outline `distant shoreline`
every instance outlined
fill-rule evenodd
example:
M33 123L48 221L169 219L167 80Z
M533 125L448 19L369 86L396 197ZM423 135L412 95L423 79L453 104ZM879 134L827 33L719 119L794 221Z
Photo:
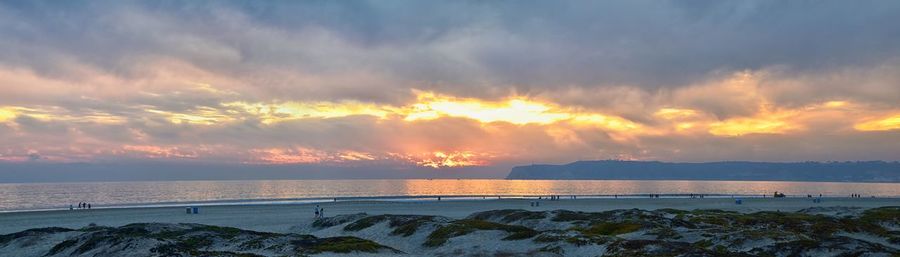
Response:
M689 163L644 161L600 160L602 161L581 161L560 165L535 164L526 166L517 166L512 168L506 179L559 180L684 180L707 181L774 181L797 182L858 182L895 183L900 182L900 162L871 161L843 162L762 162L732 161Z

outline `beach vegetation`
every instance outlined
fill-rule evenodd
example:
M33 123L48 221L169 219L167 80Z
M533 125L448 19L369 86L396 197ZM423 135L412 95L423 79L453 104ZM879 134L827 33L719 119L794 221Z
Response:
M468 234L480 230L498 230L507 232L510 234L501 240L518 240L530 238L535 236L539 233L532 229L522 226L501 224L482 220L466 219L456 221L444 226L439 227L430 234L428 236L424 244L425 246L434 247L442 245L451 238Z
M356 220L367 216L367 213L356 213L358 214L343 215L339 215L332 217L326 217L317 219L312 223L312 227L319 228L325 228L334 226L342 224Z
M353 237L343 236L345 237L313 238L297 240L292 241L292 243L297 249L298 253L317 253L326 252L343 253L360 252L375 253L384 250L389 250L399 254L399 251L389 247L384 246L369 240Z
M531 220L542 219L546 218L545 212L540 212L523 210L519 209L506 209L502 210L495 210L476 213L469 216L469 219L484 220L499 220L505 223L509 223L518 221L523 220Z
M714 244L711 240L705 239L704 240L700 240L695 242L692 244L694 247L701 248L708 248L714 245Z
M265 256L252 253L246 253L226 251L197 251L196 256L222 257L265 257Z
M824 252L833 252L845 256L857 256L861 253L885 253L889 256L900 254L893 246L900 243L900 232L896 231L899 207L883 207L843 216L820 214L816 211L742 213L714 210L672 211L619 210L596 213L560 211L537 212L521 210L504 210L476 213L465 219L455 220L443 217L420 215L378 215L349 221L348 228L361 230L380 223L391 228L372 232L407 237L424 230L427 235L422 245L428 247L444 246L453 238L481 231L500 231L496 240L515 240L532 239L528 245L535 246L524 250L530 253L544 252L561 254L563 248L591 245L602 246L608 256L798 256ZM55 233L66 233L53 236L61 241L44 249L46 255L114 255L130 251L150 251L145 255L166 256L226 256L255 257L259 254L271 256L303 256L326 252L339 253L402 253L397 250L363 238L349 237L318 238L311 235L285 234L250 231L236 228L194 224L135 223L117 227L92 226L77 230L62 228L38 228L0 236L0 248L29 247ZM860 239L842 233L862 233L880 238L876 240ZM552 218L538 222L525 222L521 225L502 222ZM494 254L517 254L503 250ZM557 218L564 221L555 224L552 220ZM469 237L457 240L474 240Z
M683 237L676 231L670 227L659 227L654 229L650 232L648 234L657 236L657 239L679 239Z
M594 236L598 235L607 236L611 236L628 233L634 232L639 230L643 227L641 224L626 222L597 222L586 228L577 227L572 229L577 231L584 235L589 236Z
M596 213L580 212L564 210L557 210L555 216L550 220L557 222L585 221L589 221L599 219L605 219L611 216L606 212Z
M896 223L894 224L900 223L900 206L893 206L889 207L884 207L869 209L863 212L859 219L864 222L876 223L887 222Z
M668 208L662 208L664 209L660 209L656 210L665 213L678 215L679 214L686 214L691 212L689 211L676 209Z
M400 235L406 237L410 236L416 233L421 226L425 224L434 220L435 216L410 216L412 217L400 218L391 218L389 225L391 228L395 228L391 233L391 235Z
M42 235L49 234L74 231L74 230L66 228L56 227L48 227L44 228L40 228L30 229L10 234L4 235L0 235L0 245L8 243L16 239L25 237Z
M245 250L250 250L261 249L266 246L264 245L265 238L256 238L251 240L250 240L243 243L239 246L240 249Z
M377 215L375 216L370 216L359 219L349 224L342 229L345 231L357 231L368 228L378 223L389 221L389 227L393 228L391 235L397 235L406 237L412 235L417 231L419 227L434 220L435 216L417 215Z
M538 250L540 252L546 252L553 253L559 255L563 255L565 252L560 245L548 245L543 247Z
M73 239L69 239L59 243L55 245L50 250L47 255L54 255L72 247L76 244L78 243L78 241Z
M544 231L542 232L533 239L533 241L541 243L548 243L559 242L564 240L568 238L570 236L560 233L564 231L562 231L556 230L558 231Z

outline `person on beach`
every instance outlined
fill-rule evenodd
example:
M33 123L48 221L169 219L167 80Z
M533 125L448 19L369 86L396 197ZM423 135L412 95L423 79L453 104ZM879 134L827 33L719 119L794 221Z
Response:
M70 212L72 210L74 210L74 208L72 204L70 204L69 208Z
M316 205L315 210L315 217L317 220L320 216L320 210L319 205Z
M87 209L91 209L91 205L89 202L87 205Z
M320 218L324 218L325 217L324 212L324 208L321 208L320 210L319 208L319 212Z

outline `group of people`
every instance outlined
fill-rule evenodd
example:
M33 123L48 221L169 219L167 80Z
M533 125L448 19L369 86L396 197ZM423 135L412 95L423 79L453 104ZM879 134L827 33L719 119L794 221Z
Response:
M324 208L322 208L318 205L316 205L315 210L315 218L317 219L325 217L324 214Z
M861 195L859 194L851 194L850 197L853 198L861 198Z
M690 194L690 198L704 198L704 195L702 194Z
M89 203L80 202L78 205L77 209L91 209L91 204ZM70 210L74 210L75 208L74 206L70 204Z

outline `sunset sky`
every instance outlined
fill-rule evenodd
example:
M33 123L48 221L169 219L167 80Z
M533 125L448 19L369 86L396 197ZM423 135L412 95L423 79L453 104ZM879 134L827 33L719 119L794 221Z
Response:
M900 160L900 1L873 1L866 5L850 1L501 1L497 2L439 1L184 1L6 1L0 2L0 163L117 163L137 161L231 164L320 164L347 167L408 166L426 169L465 166L497 166L602 159L682 161L752 160L763 161Z

